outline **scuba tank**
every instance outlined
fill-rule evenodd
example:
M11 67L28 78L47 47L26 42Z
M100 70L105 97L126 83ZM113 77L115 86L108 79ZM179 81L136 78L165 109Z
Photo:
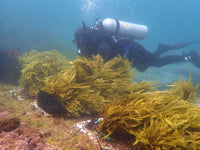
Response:
M118 35L123 37L127 37L137 39L142 39L146 38L147 34L148 34L148 30L147 26L138 24L131 23L117 20L118 19L107 18L102 21L102 25L105 31L109 33L114 34L114 33Z

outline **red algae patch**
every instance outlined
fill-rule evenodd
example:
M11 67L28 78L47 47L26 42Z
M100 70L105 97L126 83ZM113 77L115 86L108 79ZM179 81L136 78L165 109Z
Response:
M4 131L8 132L13 130L17 128L20 124L20 119L18 118L12 118L10 119L4 119L0 121L0 132Z
M37 150L58 150L58 148L54 146L48 144L42 139L42 135L33 129L31 128L26 124L22 122L21 122L19 118L13 118L9 119L1 119L0 124L0 149L24 149L28 150L32 149ZM2 111L1 114L3 113Z

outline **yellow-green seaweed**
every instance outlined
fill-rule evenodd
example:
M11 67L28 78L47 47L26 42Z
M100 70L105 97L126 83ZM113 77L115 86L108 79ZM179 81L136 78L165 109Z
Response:
M91 59L81 58L77 59L72 62L73 65L65 71L55 76L49 77L47 82L47 86L43 89L50 94L56 95L58 100L64 105L68 113L68 116L78 116L86 114L95 114L101 106L108 103L116 98L117 99L121 98L125 95L130 94L131 91L137 91L141 86L146 87L142 90L149 90L153 87L151 83L144 82L134 85L131 80L133 73L131 69L131 63L127 60L119 56L114 58L108 62L104 63L101 56L97 55Z
M182 95L171 94L169 89L165 91L159 91L145 92L139 91L137 92L133 92L129 95L121 99L113 101L113 102L106 105L101 109L100 113L104 119L99 128L98 127L99 132L105 135L104 138L108 137L116 139L123 133L124 137L132 137L132 139L128 138L125 140L129 141L133 141L133 147L143 149L159 149L157 150L166 149L200 149L200 108L189 102L183 99ZM178 83L182 85L186 81L180 80ZM191 100L195 94L190 94L190 98Z
M175 82L171 85L168 86L171 87L170 92L172 94L177 95L181 98L185 100L192 101L193 99L197 94L197 90L199 86L200 85L197 85L195 86L192 80L191 75L188 81L187 81L182 78L179 80Z
M47 77L55 75L61 71L67 68L69 64L65 57L60 54L56 50L44 52L39 52L35 50L32 50L31 52L23 54L23 56L19 57L19 61L22 66L21 76L20 77L19 83L20 87L21 87L28 91L29 96L37 96L37 94L41 88L45 86L46 79Z

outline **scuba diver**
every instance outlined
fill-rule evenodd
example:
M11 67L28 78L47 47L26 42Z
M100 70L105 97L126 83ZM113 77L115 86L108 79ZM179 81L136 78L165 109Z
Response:
M184 42L172 45L160 44L154 53L147 51L143 46L133 40L136 39L144 39L147 35L149 29L145 26L126 22L115 19L108 18L102 21L97 19L95 24L91 28L87 27L83 21L82 26L77 29L75 33L73 42L77 45L78 49L77 53L81 56L89 58L95 55L100 54L105 62L119 55L127 59L132 62L132 66L136 68L138 71L143 72L151 66L154 67L160 67L165 65L177 63L182 62L189 62L193 63L196 67L200 68L200 57L196 51L192 50L188 54L184 53L181 55L172 55L160 56L164 53L173 50L179 49L190 45L198 41L197 40L189 42Z

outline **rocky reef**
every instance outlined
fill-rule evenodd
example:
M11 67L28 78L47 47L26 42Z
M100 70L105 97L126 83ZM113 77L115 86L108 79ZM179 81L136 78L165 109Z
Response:
M50 113L56 114L60 108L65 117L78 117L88 115L92 117L102 117L103 120L96 128L102 141L109 138L112 141L122 141L126 144L135 149L200 149L200 108L193 103L199 85L194 85L191 77L187 82L182 79L175 82L166 89L161 91L157 89L155 84L151 82L142 82L138 83L134 82L134 69L131 69L131 63L127 60L120 57L116 57L109 61L105 62L99 55L94 56L90 59L82 58L78 58L71 62L62 59L61 68L56 68L51 64L54 59L43 59L44 55L38 60L34 59L30 62L26 61L26 57L33 57L35 53L38 57L41 54L34 52L31 54L23 56L24 63L20 82L22 87L28 90L30 96L38 94L38 104L45 110ZM48 51L45 55L49 53Z

